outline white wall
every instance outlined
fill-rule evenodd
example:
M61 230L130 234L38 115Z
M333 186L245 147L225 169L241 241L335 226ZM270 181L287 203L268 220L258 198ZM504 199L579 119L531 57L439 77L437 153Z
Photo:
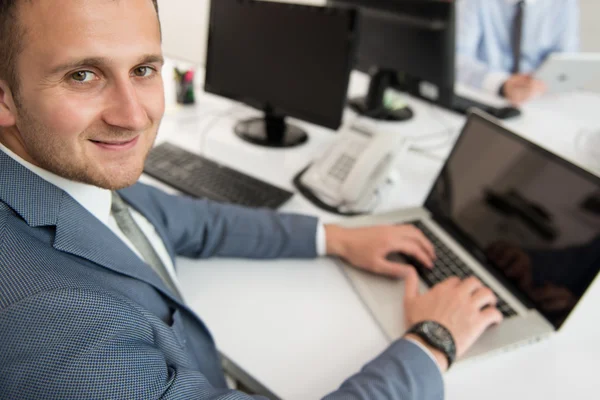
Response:
M158 0L162 27L163 31L163 50L166 56L181 60L188 61L197 64L203 65L205 60L206 46L210 0ZM320 5L324 5L327 0L270 0L282 2L305 4Z
M581 7L581 33L582 49L583 51L600 52L600 0L579 0ZM594 90L600 91L600 78L597 82L593 82L589 87Z
M208 24L208 18L209 0L158 0L161 21L163 34L163 50L166 56L173 58L192 62L196 64L203 64L205 56Z
M580 0L581 10L582 47L584 51L593 51L600 52L600 0Z

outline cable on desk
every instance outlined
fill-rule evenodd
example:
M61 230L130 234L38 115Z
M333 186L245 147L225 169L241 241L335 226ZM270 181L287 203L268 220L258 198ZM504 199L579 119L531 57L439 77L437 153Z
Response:
M199 149L199 154L203 156L205 155L204 153L206 137L210 131L221 119L226 117L230 117L236 114L236 108L242 110L243 106L239 104L235 104L230 107L224 111L217 113L213 114L213 119L201 130L199 134L200 138Z
M457 135L460 131L460 129L456 129L449 125L442 119L438 116L434 105L430 104L430 113L433 117L443 128L442 130L437 133L425 135L419 138L419 141L431 138L435 138L439 136L444 138L443 142L428 146L415 146L411 144L409 150L423 155L436 160L445 160L445 157L438 156L432 153L432 151L444 148L454 143Z
M435 155L435 154L428 150L426 150L416 147L409 147L408 151L420 154L421 155L436 161L445 161L445 157Z

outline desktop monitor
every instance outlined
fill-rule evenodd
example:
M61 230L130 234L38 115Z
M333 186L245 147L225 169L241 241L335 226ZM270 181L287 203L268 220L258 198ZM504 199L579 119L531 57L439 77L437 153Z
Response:
M300 144L307 140L307 135L301 129L285 122L285 117L290 116L333 129L339 129L346 100L348 83L354 60L355 46L355 14L353 10L330 7L321 7L248 0L216 0L211 2L205 83L206 91L248 104L264 112L264 117L239 122L235 129L237 135L255 144L273 147L288 147Z
M360 35L357 53L357 69L370 72L371 81L366 98L351 101L351 106L362 115L385 120L404 120L413 116L408 108L393 109L384 104L384 94L387 88L392 86L448 107L452 102L454 93L455 45L455 5L453 1L445 0L330 0L330 4L359 7Z

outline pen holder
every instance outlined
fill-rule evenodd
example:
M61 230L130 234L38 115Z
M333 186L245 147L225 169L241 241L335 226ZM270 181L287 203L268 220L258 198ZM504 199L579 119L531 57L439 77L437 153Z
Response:
M182 104L195 104L194 86L194 71L192 70L182 71L174 67L174 76L176 84L176 99L177 103Z

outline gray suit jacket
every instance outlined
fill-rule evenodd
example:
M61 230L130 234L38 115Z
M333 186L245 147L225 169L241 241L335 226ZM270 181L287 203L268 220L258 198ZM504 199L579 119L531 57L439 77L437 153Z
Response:
M106 227L67 194L31 172L0 151L0 399L249 399L253 397L227 390L214 342L206 326L189 308L170 293L158 276ZM315 257L316 220L310 217L277 214L266 210L253 210L168 195L148 186L137 184L120 192L123 198L151 222L165 243L172 258L178 255L198 258L214 256L265 258L288 257ZM400 340L327 398L332 399L438 399L443 397L443 382L432 361L412 343Z

